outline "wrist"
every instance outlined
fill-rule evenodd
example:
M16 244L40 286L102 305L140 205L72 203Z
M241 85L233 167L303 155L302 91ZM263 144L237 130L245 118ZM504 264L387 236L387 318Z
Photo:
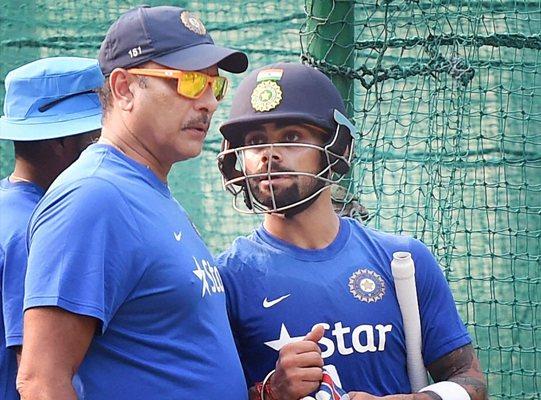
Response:
M254 384L254 385L250 390L250 400L278 400L272 388L272 383L271 383L275 370L271 370L266 376L262 382L258 382Z
M418 394L426 394L430 393L436 396L435 399L448 400L471 400L469 393L460 385L454 382L450 381L442 381L433 384L421 389Z

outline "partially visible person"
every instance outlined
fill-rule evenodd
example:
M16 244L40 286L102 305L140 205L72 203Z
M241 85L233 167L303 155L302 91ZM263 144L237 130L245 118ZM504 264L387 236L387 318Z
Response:
M198 156L201 152L211 119L226 91L227 79L219 74L219 69L235 73L243 72L247 67L246 54L215 45L202 22L193 13L178 7L155 7L141 6L126 12L111 26L100 49L99 60L106 82L100 93L104 109L102 136L99 142L89 147L76 162L57 179L40 203L30 222L28 271L25 283L25 333L20 371L17 380L22 399L69 400L76 398L70 379L77 370L84 387L86 400L130 400L205 399L242 400L247 398L247 390L227 317L223 285L212 257L184 210L172 195L167 183L169 173L174 163Z
M4 102L4 114L0 119L0 139L14 141L15 165L12 173L0 181L0 295L0 400L14 400L19 398L16 388L17 361L23 341L23 313L24 281L27 259L26 235L28 222L35 207L55 178L79 157L80 153L92 142L98 138L101 127L101 108L97 92L104 82L97 60L73 57L57 57L41 59L22 66L9 72L5 80L6 92Z
M354 127L346 117L344 104L337 89L323 73L306 65L291 63L278 63L255 70L241 82L233 100L230 117L220 128L224 138L218 163L226 186L236 197L236 208L244 212L264 214L263 224L247 237L239 237L217 261L226 290L230 320L253 400L297 400L313 393L330 376L348 392L351 399L481 400L486 397L486 384L468 334L457 312L450 289L435 259L425 245L413 238L378 232L350 218L339 217L334 210L329 189L343 178L350 168ZM410 252L416 265L416 276L422 332L422 352L425 364L436 384L427 386L419 393L412 393L407 371L404 327L395 291L391 268L393 252ZM315 398L330 398L328 393Z

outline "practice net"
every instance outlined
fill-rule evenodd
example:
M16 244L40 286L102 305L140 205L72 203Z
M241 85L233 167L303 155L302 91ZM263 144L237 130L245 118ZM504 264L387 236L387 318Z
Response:
M307 19L301 30L303 58L332 76L347 99L359 132L354 170L346 186L348 193L368 211L367 223L382 230L413 235L431 247L445 271L460 312L467 325L487 376L491 398L539 399L541 386L541 125L541 1L424 1L420 0L346 1L328 1L306 0Z

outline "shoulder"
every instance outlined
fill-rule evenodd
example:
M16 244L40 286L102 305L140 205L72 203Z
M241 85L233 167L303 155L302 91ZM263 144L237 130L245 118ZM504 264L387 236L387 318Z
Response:
M413 237L406 235L399 235L386 232L369 227L354 219L342 217L344 221L349 224L353 236L356 241L361 243L366 246L380 248L391 254L396 251L411 251L412 243L416 241Z
M28 232L30 239L42 226L48 234L55 231L59 233L72 232L88 229L107 231L109 226L121 223L123 228L138 231L131 207L126 200L119 189L113 183L97 176L89 176L81 179L63 183L48 191L36 208L30 220Z
M123 198L122 194L115 184L98 176L89 176L74 180L57 185L46 193L36 210L39 212L47 208L54 207L65 206L63 207L75 206L80 203L84 204L86 209L90 212L107 212L112 204L110 203Z
M265 274L267 270L268 266L272 264L272 259L275 257L278 250L273 248L258 238L256 231L249 235L245 236L237 237L229 248L216 258L216 263L218 267L223 275L230 275L238 279L241 277L249 279L255 275Z
M25 237L26 231L30 217L41 197L42 193L30 190L25 190L25 188L9 188L5 186L0 186L0 244L14 237Z
M257 245L251 240L251 236L245 237L242 236L235 239L231 246L216 257L216 262L219 268L233 269L237 271L241 270L246 264L250 256L250 254Z

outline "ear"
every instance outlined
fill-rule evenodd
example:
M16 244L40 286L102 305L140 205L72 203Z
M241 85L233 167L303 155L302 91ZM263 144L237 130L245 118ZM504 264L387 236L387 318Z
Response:
M131 76L125 69L117 68L112 71L108 78L110 87L113 105L124 111L131 111L133 108L134 98L133 93L130 88L130 84L134 81Z

